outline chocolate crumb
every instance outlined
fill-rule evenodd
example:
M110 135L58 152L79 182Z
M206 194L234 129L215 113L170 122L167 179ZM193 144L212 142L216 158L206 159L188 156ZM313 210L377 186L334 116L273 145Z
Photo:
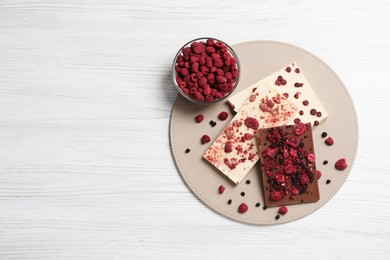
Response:
M232 205L232 200L230 198L227 203L230 205L231 203Z
M252 182L250 180L246 180L246 184L250 185L249 184Z
M276 221L277 220L281 217L280 216L279 214L275 216Z
M327 159L326 161L325 159L323 162L324 165L327 165L328 163Z
M258 204L257 202L255 206L257 207L260 207L261 204L258 202Z
M245 197L243 196L245 196L245 192L241 192L241 196Z
M188 147L185 151L185 153L189 153L191 151Z
M326 184L330 184L331 182L332 181L328 179L326 182Z
M217 123L214 121L212 120L208 123L213 127L215 127Z
M324 131L321 135L322 139L323 138L327 137L328 134L325 132Z
M267 208L266 204L264 207L263 205L263 210L266 210Z

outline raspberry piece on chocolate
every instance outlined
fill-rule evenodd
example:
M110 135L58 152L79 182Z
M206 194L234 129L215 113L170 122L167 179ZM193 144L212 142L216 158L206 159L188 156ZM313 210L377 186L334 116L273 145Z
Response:
M211 139L210 138L208 135L203 135L201 139L201 143L204 144L208 143L208 141L209 143Z
M300 184L305 185L309 183L310 181L310 179L308 175L307 174L303 174L301 175L299 180Z
M335 164L335 167L336 169L342 171L340 170L345 170L348 166L346 160L343 158L339 159Z
M225 145L224 149L225 153L229 153L232 152L232 145L230 141L227 141L225 144Z
M244 122L247 127L252 129L257 130L259 128L259 124L258 122L255 118L249 117L247 118L246 118Z
M307 160L310 162L315 162L315 155L312 153L308 153L307 156Z
M332 146L334 143L334 141L332 137L329 137L325 139L325 143L329 146Z
M238 212L242 214L248 211L248 206L244 203L240 204L240 205L238 209Z
M300 136L306 133L307 129L307 128L306 124L302 123L300 123L295 130L295 134L299 136Z
M220 121L225 121L227 119L228 115L229 114L225 111L224 111L220 112L220 114L218 115L218 119L222 120Z
M320 179L322 175L321 171L317 170L316 169L316 173L315 171L318 181Z
M278 201L282 199L282 195L280 191L272 191L270 195L271 200L276 201Z
M198 123L201 123L203 121L204 117L202 114L200 114L195 117L195 121Z
M281 206L278 211L280 215L281 214L284 215L288 212L288 208L285 206Z
M220 185L218 189L219 194L223 194L225 190L225 187L222 185Z

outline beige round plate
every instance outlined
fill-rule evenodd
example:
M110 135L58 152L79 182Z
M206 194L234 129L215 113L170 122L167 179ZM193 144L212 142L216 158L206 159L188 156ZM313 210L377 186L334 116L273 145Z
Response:
M179 96L175 102L171 116L170 127L170 139L173 156L179 171L185 182L197 197L209 207L218 213L229 218L246 223L263 225L282 223L302 218L318 209L332 198L345 182L354 162L358 144L358 129L356 113L351 98L343 84L336 74L319 58L300 48L289 44L271 41L253 41L238 44L233 46L239 58L241 66L240 82L235 92L239 92L246 87L258 81L288 64L294 61L299 64L308 80L330 115L328 119L314 130L313 137L315 144L317 167L322 173L322 177L319 181L320 194L321 198L318 202L298 205L288 206L289 212L277 220L275 218L278 208L263 209L264 200L259 177L260 171L258 163L254 167L239 185L235 186L211 165L202 158L203 154L228 123L233 114L226 103L219 103L209 106L200 106L192 103ZM346 158L349 166L345 171L336 171L333 164L341 157ZM330 147L324 144L324 140L320 135L324 131L334 138L335 144ZM249 210L244 214L237 213L238 206L244 202L249 206ZM228 120L224 121L218 120L217 115L224 110L230 113ZM200 140L203 134L209 135L212 139L209 144L201 145ZM194 117L201 112L205 117L204 121L199 124L195 123ZM227 188L221 196L218 192L218 188L222 184ZM217 122L217 126L211 127L209 123L210 119ZM191 149L191 153L184 153L187 148ZM324 160L330 161L327 165L323 165ZM256 207L256 203L261 203L261 207ZM246 180L250 180L250 184L246 184ZM232 199L232 204L226 203ZM328 179L331 183L325 184ZM244 192L244 197L240 194Z

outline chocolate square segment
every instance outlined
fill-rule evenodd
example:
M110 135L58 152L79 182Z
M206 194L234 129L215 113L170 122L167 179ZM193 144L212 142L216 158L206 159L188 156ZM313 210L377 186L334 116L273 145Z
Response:
M295 204L314 202L318 201L320 197L316 172L315 156L312 133L312 128L310 123L305 124L301 124L262 129L258 133L263 188L265 197L265 203L268 207Z

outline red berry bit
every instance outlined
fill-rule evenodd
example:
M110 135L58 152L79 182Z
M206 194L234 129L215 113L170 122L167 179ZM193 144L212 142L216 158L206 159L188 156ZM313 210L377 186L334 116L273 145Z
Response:
M238 209L238 212L242 214L248 211L248 206L244 203L240 204L240 205Z
M322 175L321 171L317 170L316 169L316 173L315 171L317 178L318 181L322 176Z
M291 68L289 67L287 67L286 70L286 72L290 73L291 72Z
M298 136L300 136L306 133L307 129L307 128L306 124L302 123L300 123L295 130L295 134Z
M285 206L281 206L278 211L280 215L281 214L284 215L288 212L288 208Z
M282 199L282 195L280 191L272 191L270 195L270 199L273 201L278 201Z
M329 137L325 139L325 143L329 146L331 146L335 143L334 142L333 138Z
M303 85L303 83L298 83L298 82L293 85L298 88L298 87L302 87Z
M309 101L307 100L305 100L301 103L305 106L308 106L309 105Z
M294 121L294 123L298 125L299 124L301 123L301 119L299 118L295 118Z
M195 121L198 123L201 123L203 121L204 117L202 114L200 114L195 117Z
M232 143L229 141L227 141L224 148L225 153L231 153L233 149L232 148Z
M310 112L311 115L316 115L317 112L316 109L311 109Z
M223 194L225 190L225 187L222 185L220 185L218 189L219 194Z
M201 139L201 144L205 144L209 142L210 142L211 139L210 138L208 135L203 135Z
M298 68L296 68L295 71L296 73L300 73L300 69Z
M225 121L227 119L228 115L228 113L226 111L222 111L218 116L218 117L221 121Z
M347 159L342 158L340 159L335 163L335 167L336 169L341 171L346 169L348 166L346 160Z
M255 118L249 117L247 118L246 118L244 122L247 127L252 129L257 130L259 128L259 124L258 122Z

